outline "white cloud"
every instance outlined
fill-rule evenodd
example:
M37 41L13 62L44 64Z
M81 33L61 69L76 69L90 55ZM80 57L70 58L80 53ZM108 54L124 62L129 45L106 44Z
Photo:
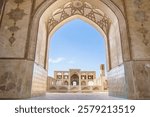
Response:
M51 63L56 64L61 62L65 60L65 58L61 57L59 57L55 59L50 58L49 61Z
M72 60L67 62L70 64L72 64L76 63Z

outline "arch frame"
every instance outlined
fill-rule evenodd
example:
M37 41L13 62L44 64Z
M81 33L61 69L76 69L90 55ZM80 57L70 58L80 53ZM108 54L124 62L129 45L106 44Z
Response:
M42 15L45 11L48 8L56 2L59 2L55 0L51 0L53 1L46 1L44 2L32 13L31 18L30 25L28 33L28 37L27 41L26 48L25 58L29 60L35 60L35 55L36 57L35 53L37 42L37 37L39 25L40 19ZM131 60L131 58L130 47L128 38L126 22L125 17L119 8L111 1L101 0L97 0L100 1L105 5L110 8L117 17L119 24L120 34L122 42L121 41L122 46L123 56L123 61L127 61ZM47 38L49 37L47 34Z
M118 60L116 65L115 66L111 65L112 62L110 62L110 65L108 72L110 73L108 77L111 77L109 78L113 79L113 71L118 70L117 66L118 67L123 70L124 74L123 78L123 82L125 85L122 91L125 91L123 95L124 96L129 95L127 94L128 90L128 85L125 78L125 71L124 64L126 61L130 61L131 59L130 47L128 38L127 33L127 29L125 17L118 7L111 1L99 0L95 0L93 1L98 1L102 3L96 5L103 5L102 9L105 10L106 8L106 13L107 11L109 15L110 11L115 17L116 23L114 20L114 24L117 23L118 30L120 38L119 41L120 45L120 53L121 53L119 57L117 55L117 59L121 59L120 61ZM43 69L47 70L47 68L46 63L47 59L46 55L48 54L47 51L45 52L45 56L44 65L41 65L36 62L36 54L38 38L38 33L40 25L41 18L46 10L49 8L53 9L53 4L56 4L61 1L59 0L55 1L55 0L51 1L46 1L42 3L32 16L32 19L30 23L31 25L29 32L29 35L26 48L26 59L31 60L32 60L37 64L44 68ZM48 50L49 38L49 34L50 33L46 32L46 36L47 36L45 45L46 44L47 45L45 49L45 50ZM111 50L109 40L108 43L108 47L107 48ZM115 25L111 25L110 29L111 28L115 29ZM110 83L111 84L113 85L116 84L118 82L113 83L111 80ZM110 56L114 56L110 54L112 53L108 51L107 55L108 54ZM110 36L103 36L105 37L110 40ZM48 30L48 27L45 26L45 29ZM113 94L113 89L110 94L114 95ZM90 2L90 0L83 0L86 1ZM115 43L117 43L117 40L115 40ZM114 32L109 32L109 34L112 33ZM121 86L121 85L119 87L123 88ZM110 61L110 58L108 57ZM116 94L115 94L116 96L118 95ZM66 0L69 1L71 0ZM55 28L57 29L56 26ZM113 87L115 86L111 86ZM118 53L118 50L117 51Z

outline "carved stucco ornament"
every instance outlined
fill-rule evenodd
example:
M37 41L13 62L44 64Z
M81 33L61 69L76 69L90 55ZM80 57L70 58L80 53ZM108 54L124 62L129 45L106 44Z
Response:
M14 36L14 32L11 37L9 39L10 44L12 45L15 41L16 40Z
M141 27L138 29L138 33L139 31L141 33L143 37L143 41L144 45L148 46L149 42L149 41L146 37L148 33L148 31L144 25L144 22L148 21L148 17L145 11L137 11L135 14L135 19L136 21L141 23Z
M77 8L81 8L83 5L84 4L80 1L79 0L75 0L74 2L73 0L73 6Z
M145 8L141 8L145 5L143 5L144 1L142 0L134 0L134 4L137 8L136 12L135 13L135 21L139 22L140 24L140 26L137 31L142 34L143 38L143 41L142 41L145 46L148 46L150 42L149 43L149 39L147 39L147 35L149 31L150 30L146 29L145 25L144 27L146 21L147 23L149 20L149 15L148 17L147 12L143 9Z
M14 26L9 27L8 30L12 32L17 32L20 28L19 27L14 25Z
M14 9L10 9L12 10L7 14L10 20L13 20L14 22L13 26L9 27L8 29L12 34L10 38L9 39L9 40L11 47L16 40L15 35L15 33L19 30L21 29L17 26L16 27L17 21L22 20L25 15L26 15L23 9L20 9L19 5L25 1L23 0L14 0L14 1L17 5L18 6Z
M145 11L137 11L135 14L135 20L139 22L143 22L142 23L146 21L148 21L148 17Z
M137 30L142 34L142 35L144 39L143 38L143 43L147 46L149 44L149 40L146 39L146 36L148 32L148 31L142 24L142 27Z
M96 23L104 32L107 36L108 34L111 23L111 20L105 15L107 14L102 13L102 11L98 9L93 8L89 3L78 0L75 0L66 4L61 8L52 13L52 15L49 20L48 26L49 32L51 32L55 26L61 22L62 21L74 15L80 15L85 17Z
M21 88L23 81L21 78L17 77L17 74L13 72L9 71L8 71L4 73L0 76L0 92L7 92L12 91L16 92L16 91L20 92L21 90Z
M11 19L17 22L18 20L22 20L23 18L26 14L23 12L25 11L19 8L15 8L17 9L11 9L10 13L6 14L10 17L8 18Z
M16 85L16 80L17 82L16 76L17 78L16 74L15 74L11 72L6 72L1 76L0 77L0 91L4 91L2 92L7 91L9 91L15 89Z

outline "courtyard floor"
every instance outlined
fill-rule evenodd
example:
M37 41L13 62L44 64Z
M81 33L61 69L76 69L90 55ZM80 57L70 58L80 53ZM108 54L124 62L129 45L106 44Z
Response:
M118 98L110 96L109 97L107 92L103 92L101 93L48 93L44 96L38 97L29 98L32 100L126 100L123 98Z

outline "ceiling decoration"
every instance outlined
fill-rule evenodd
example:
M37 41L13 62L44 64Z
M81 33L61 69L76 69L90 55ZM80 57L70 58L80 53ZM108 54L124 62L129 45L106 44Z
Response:
M85 17L91 20L97 24L104 32L107 36L108 34L111 22L110 20L101 10L93 8L89 3L80 1L81 0L75 0L73 1L68 3L63 6L64 7L57 10L54 13L53 11L52 17L50 17L48 24L48 28L50 33L58 23L59 24L62 21L74 15L80 15Z

